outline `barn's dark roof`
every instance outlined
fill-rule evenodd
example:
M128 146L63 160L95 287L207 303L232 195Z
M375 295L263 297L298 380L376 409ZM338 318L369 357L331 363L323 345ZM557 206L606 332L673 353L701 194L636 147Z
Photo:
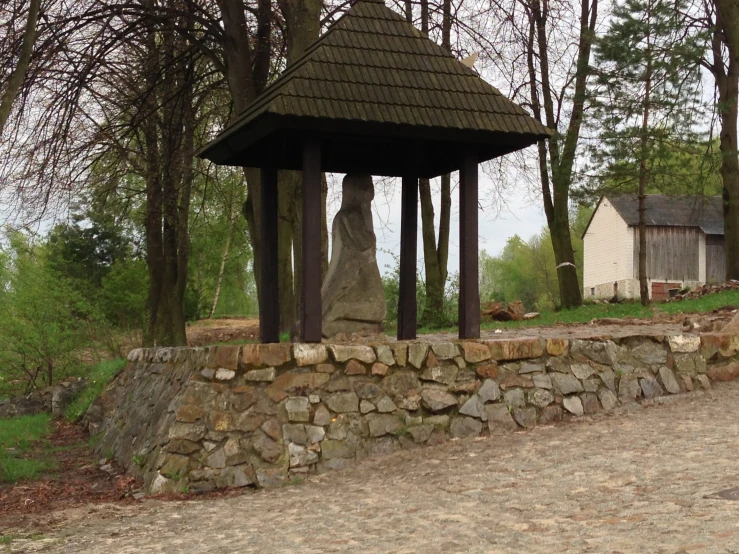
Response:
M420 141L454 141L477 144L481 161L523 148L549 135L549 130L479 76L381 2L360 0L248 107L244 112L201 152L200 156L221 164L246 165L263 160L265 152L250 146L275 135L270 152L287 152L276 162L286 169L298 169L298 152L290 153L295 132L318 133L336 147L334 155L324 160L324 170L340 172L347 159L341 145L364 146L371 136L396 137L397 142L381 153L389 160L378 174L396 174L403 171L392 166L393 151L399 147L407 153L408 137ZM424 150L419 164L430 164L436 172L456 163L452 156ZM356 135L363 135L364 142L356 143Z
M648 226L698 227L702 229L704 233L714 235L724 235L722 201L721 197L679 197L663 195L646 195L646 218ZM638 210L638 197L634 195L607 196L607 198L626 223L631 226L637 226L639 217Z

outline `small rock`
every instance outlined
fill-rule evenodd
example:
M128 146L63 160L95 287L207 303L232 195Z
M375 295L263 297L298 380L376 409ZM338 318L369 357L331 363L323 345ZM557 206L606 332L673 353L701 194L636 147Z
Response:
M419 409L421 404L421 396L416 394L404 398L398 399L398 407L404 410L414 411Z
M365 366L356 360L352 359L347 364L345 371L345 375L361 375L366 374L367 370L366 370Z
M402 426L401 422L398 417L391 414L372 414L367 416L367 420L369 428L369 433L371 437L378 437L387 434L394 434L398 432Z
M688 353L697 352L700 347L701 340L699 335L679 335L675 336L671 336L667 337L670 349L673 353Z
M455 396L443 390L437 389L424 389L421 396L424 406L431 411L439 411L458 404L458 402Z
M377 362L372 365L371 372L372 375L383 376L387 375L389 367L388 365L382 362Z
M476 373L481 377L487 379L495 379L498 375L499 367L496 361L491 363L479 366L476 369Z
M554 395L550 390L546 389L541 389L537 388L528 394L528 401L536 407L543 408L550 404L554 401Z
M533 375L533 383L536 388L547 389L551 389L552 385L551 376L544 374L540 375Z
M497 382L490 379L486 379L483 384L478 391L478 395L480 399L483 403L494 401L497 401L500 397L500 388Z
M389 346L385 345L379 345L376 347L377 361L386 366L391 366L395 364L395 359L393 355L392 351ZM373 370L374 372L374 365Z
M322 426L310 425L305 425L305 428L307 435L308 440L310 444L318 443L324 440L325 436L325 431Z
M571 367L572 372L578 379L583 380L589 378L596 371L588 364L572 364Z
M328 425L331 421L331 417L330 413L326 407L322 405L319 405L314 414L313 421L315 425L323 426Z
M583 387L586 392L597 392L600 386L600 380L596 378L590 378L582 381Z
M694 389L693 382L691 376L687 375L682 375L681 378L687 391L693 391Z
M170 491L172 487L172 481L160 474L157 475L150 486L150 494L159 494Z
M219 368L215 374L215 380L226 381L233 379L236 375L235 371L222 368Z
M543 363L534 363L522 362L518 373L522 374L540 372L544 372L545 368Z
M379 386L378 386L373 383L365 383L357 387L356 392L359 398L367 400L371 399L376 397L382 393L382 391Z
M313 394L311 395L309 395L308 399L311 404L316 404L320 403L320 396Z
M341 392L330 395L326 400L327 407L331 410L338 413L344 413L357 412L359 409L359 399L354 392Z
M710 381L707 376L703 374L700 374L694 377L699 382L701 386L704 390L708 390L712 387Z
M621 403L626 403L635 401L640 396L642 391L638 381L637 377L631 374L626 374L621 376L619 383L619 389L618 398Z
M379 400L376 405L377 409L380 413L388 413L393 412L397 410L397 406L395 404L388 396L385 396Z
M215 376L215 370L211 368L206 368L201 371L201 375L205 378L209 380L212 380Z
M592 393L585 393L580 396L583 408L585 414L593 414L597 413L601 411L601 405L596 394Z
M509 406L513 408L525 406L525 398L524 393L520 388L515 388L509 390L504 393L504 402Z
M564 395L583 391L583 387L579 380L572 375L559 373L553 373L551 376L553 381L555 390Z
M571 396L563 398L563 405L566 410L573 414L577 416L583 416L584 412L583 406L581 400L578 396Z
M609 390L615 394L617 390L616 388L615 379L616 375L612 370L608 369L600 374L600 378L603 383Z
M271 382L275 380L276 376L276 371L274 367L270 367L268 368L251 370L246 372L244 379L248 381Z
M482 431L482 422L476 419L469 417L456 417L452 419L450 427L450 432L453 438L461 438L473 436L479 436Z
M308 437L305 426L304 424L284 424L282 427L282 431L284 440L298 444L304 445L308 445Z
M539 423L542 424L555 423L553 422L561 421L563 417L563 411L561 406L557 405L550 405L542 409L539 419Z
M478 395L472 395L462 406L459 411L460 414L466 415L487 421L487 415L484 409L484 404Z
M409 345L408 350L408 360L411 365L419 369L421 368L426 358L427 353L429 349L429 343L420 343L414 342Z
M409 432L413 439L417 443L423 443L427 441L431 435L434 428L434 426L430 424L421 424L423 425L414 426L409 428Z
M376 407L370 402L366 400L362 399L361 401L360 399L360 413L364 414L372 412L376 410Z
M447 359L452 359L456 357L459 353L457 347L454 343L448 342L438 342L436 343L432 343L432 349L437 358L442 360Z
M640 384L644 397L649 399L654 397L661 396L664 392L658 382L654 377L649 376L644 378L640 379Z
M661 366L659 370L659 376L665 388L669 393L674 394L678 394L680 391L680 387L674 374L670 369L665 366Z
M618 404L618 400L615 394L611 390L607 389L603 389L598 393L598 397L602 406L604 410L608 412L614 409Z
M490 431L494 433L501 430L508 431L514 431L517 429L517 425L507 407L505 404L489 404L485 406L488 417L488 426Z
M515 408L513 411L513 415L514 419L518 424L526 429L531 429L536 425L537 415L536 408L532 407L527 407L523 408Z
M309 399L305 397L289 397L285 404L285 406L289 420L295 422L307 422L310 418L310 406Z
M433 381L448 385L452 384L456 379L459 370L457 367L451 366L440 367L429 367L421 374L420 379L427 381Z

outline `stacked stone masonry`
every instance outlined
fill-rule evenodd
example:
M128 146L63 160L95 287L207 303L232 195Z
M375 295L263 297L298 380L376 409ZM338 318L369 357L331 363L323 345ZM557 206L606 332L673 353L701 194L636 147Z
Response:
M710 387L710 381L735 379L739 374L739 337L710 334L582 340L524 338L514 340L392 343L372 345L282 344L180 348L140 349L130 352L128 364L86 415L92 433L101 435L96 451L114 458L143 480L150 491L205 490L252 485L270 487L304 475L347 466L354 460L454 438L504 433L602 412L646 398Z

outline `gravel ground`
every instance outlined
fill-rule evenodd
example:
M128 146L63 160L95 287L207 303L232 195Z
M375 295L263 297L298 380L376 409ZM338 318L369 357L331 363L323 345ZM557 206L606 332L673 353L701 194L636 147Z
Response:
M97 505L58 512L37 523L44 530L42 538L16 540L0 548L0 552L122 553L359 552L662 553L704 552L739 553L739 502L715 497L717 492L739 486L739 381L643 408L637 406L618 414L475 440L459 440L364 461L348 470L330 473L278 490L253 491L233 497L183 502L148 500L136 505Z

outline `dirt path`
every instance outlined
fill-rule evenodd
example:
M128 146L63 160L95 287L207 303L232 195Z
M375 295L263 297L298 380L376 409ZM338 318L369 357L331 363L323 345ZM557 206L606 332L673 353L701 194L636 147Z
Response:
M273 552L502 552L521 553L646 552L706 552L739 553L739 502L706 496L739 486L739 381L702 393L695 393L666 403L617 415L478 440L461 440L369 460L343 472L333 472L284 489L244 493L235 497L185 502L146 501L136 505L102 505L76 508L46 516L43 539L19 540L0 548L0 552L83 552L93 554L153 552L192 553Z

